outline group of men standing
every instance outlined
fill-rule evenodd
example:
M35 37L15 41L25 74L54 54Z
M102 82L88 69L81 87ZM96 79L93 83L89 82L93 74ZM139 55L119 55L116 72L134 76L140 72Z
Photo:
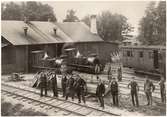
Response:
M76 94L78 99L78 103L81 103L81 98L84 104L85 103L86 103L85 97L87 90L87 88L85 80L79 76L80 75L76 73L73 73L69 74L62 74L61 84L62 90L62 95L67 101L69 96L74 100L75 93ZM47 86L48 78L51 82L51 87L53 91L53 96L58 97L57 76L55 71L49 74L42 72L40 74L40 80L41 96L43 96L43 91L45 91L45 96L47 96ZM135 106L139 107L139 102L138 98L139 86L137 82L135 81L135 77L132 77L132 79L127 86L129 88L130 88L131 97L133 106ZM114 106L119 106L119 86L117 81L116 78L112 78L112 79L109 84L110 88L110 92L112 96ZM147 105L152 105L152 92L154 92L155 88L155 86L152 81L150 81L147 77L144 84L144 90L147 100ZM105 88L105 82L103 81L99 78L96 90L96 96L100 103L100 107L104 108L104 97L106 89ZM165 81L162 77L159 83L160 87L160 91L162 102L166 102L166 92ZM50 76L50 78L47 77Z
M129 89L130 87L130 92L133 106L139 107L139 102L138 98L139 86L137 82L135 81L135 77L132 77L132 79L127 86ZM110 92L112 96L113 101L113 105L115 106L119 106L119 90L118 81L117 83L116 78L112 78L111 82L110 83ZM155 88L155 86L151 80L150 81L148 77L146 77L146 79L144 83L144 90L147 100L147 105L152 105L152 92L154 92ZM100 79L99 80L96 91L96 96L97 96L100 103L100 107L104 108L104 101L103 97L104 99L105 89L105 82ZM162 103L166 102L166 92L165 81L162 77L159 83L160 87L160 90Z
M81 97L84 103L86 103L85 99L85 95L87 90L86 87L86 82L79 76L80 75L76 73L73 73L69 74L64 74L62 75L61 84L63 96L61 97L64 97L67 101L69 96L71 96L72 100L74 100L75 93L76 94L77 94L78 99L78 103L81 103ZM47 96L47 91L48 87L47 84L49 80L51 83L51 87L53 92L53 96L56 97L58 97L58 92L57 81L57 77L56 72L48 74L44 72L41 72L40 77L40 81L41 95L40 95L42 98L44 90L45 92L45 96Z
M73 101L74 99L74 95L77 94L78 99L78 103L81 103L81 97L84 103L86 103L85 99L86 89L86 83L79 75L75 73L76 74L66 75L68 74L63 74L63 76L61 80L62 89L63 93L63 98L64 96L67 101L68 99L68 98L70 95Z

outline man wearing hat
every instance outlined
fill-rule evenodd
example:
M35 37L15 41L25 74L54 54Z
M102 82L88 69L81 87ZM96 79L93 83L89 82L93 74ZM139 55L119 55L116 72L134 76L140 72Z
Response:
M41 92L40 96L42 97L43 95L43 89L45 92L45 96L47 96L47 77L45 73L43 72L42 71L40 78L40 84Z
M62 76L61 83L63 95L64 98L66 94L66 83L67 85L66 81L67 83L67 78L65 73L63 73Z
M51 83L52 83L53 96L58 97L58 92L57 83L57 79L56 72L52 73L52 75Z
M111 91L111 92L113 99L113 104L114 106L118 106L119 105L118 100L118 84L115 77L114 79L113 77L113 81L111 83L111 87L110 85Z
M147 99L148 102L147 105L152 105L152 93L155 89L155 87L151 81L149 80L147 76L146 75L146 80L144 84L144 89Z
M83 101L85 104L85 95L86 85L86 81L85 83L84 79L83 79L78 75L80 74L75 75L77 76L76 80L74 84L74 87L77 94L78 99L78 103L81 103L81 96Z
M130 85L131 89L131 94L133 106L135 106L135 104L138 108L139 104L138 99L138 95L139 87L136 81L133 80L136 78L132 77L132 81L128 84L128 89ZM135 103L136 101L136 105Z
M161 76L161 79L159 83L160 88L161 98L162 103L165 103L166 101L166 90L165 81L163 76Z
M105 91L105 87L104 82L103 84L100 78L96 89L96 95L100 103L100 108L101 106L104 110L104 99L103 99Z
M71 97L73 102L74 98L74 77L73 79L74 75L72 72L72 74L68 80L67 81L66 87L67 85L66 90L66 99L67 101L70 94Z

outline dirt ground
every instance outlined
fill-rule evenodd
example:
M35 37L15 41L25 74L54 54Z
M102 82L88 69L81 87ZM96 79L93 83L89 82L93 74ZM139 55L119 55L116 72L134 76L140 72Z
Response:
M14 104L8 101L3 98L1 98L1 116L47 116L46 114L36 111L31 108L24 108L24 105L17 103L18 104Z
M144 115L151 116L165 116L166 114L166 105L161 103L155 98L153 98L153 105L151 106L146 106L147 102L145 95L139 95L139 105L141 105L137 108L138 107L133 107L130 94L126 94L128 95L123 95L119 96L119 107L114 107L112 108L117 108L123 110L128 110L130 112L134 112L143 113ZM30 113L28 112L31 112L31 116L36 115L36 116L39 115L41 116L46 114L44 114L39 112L34 112L33 110L29 109L22 109L22 106L24 106L19 104L17 105L13 105L7 102L4 102L2 99L2 104L1 104L3 108L2 109L2 115L6 116L9 115L13 114L14 115L26 115ZM105 104L109 106L113 106L112 103L112 97L109 93L104 99ZM32 83L32 79L28 79L27 77L26 81L20 82L18 83L21 85L27 86L31 87ZM85 99L88 101L98 103L96 97L90 96L87 98ZM15 108L19 108L17 110L17 112ZM6 113L5 110L8 110ZM3 77L2 80L4 80Z

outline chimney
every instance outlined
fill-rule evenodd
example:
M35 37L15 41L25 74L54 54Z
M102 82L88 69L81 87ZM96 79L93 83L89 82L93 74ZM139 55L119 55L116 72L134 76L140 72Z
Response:
M96 19L96 15L91 15L91 23L90 30L93 34L97 34L97 28Z
M55 36L57 32L57 28L55 26L53 29Z
M28 27L26 26L22 29L24 29L24 33L26 37L27 35Z

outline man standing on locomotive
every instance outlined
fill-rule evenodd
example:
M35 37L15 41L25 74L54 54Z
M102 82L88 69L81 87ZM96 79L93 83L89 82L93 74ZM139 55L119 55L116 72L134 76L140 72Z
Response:
M42 98L43 94L43 90L45 90L45 96L47 96L47 78L45 73L43 72L42 71L40 78L40 82L41 94L40 95Z
M118 81L122 81L122 68L120 66L117 71L118 71L118 76L117 77Z
M75 83L74 86L75 90L77 94L78 99L78 103L81 103L81 96L83 101L85 103L86 103L85 99L86 87L86 83L83 78L81 78L77 73L77 78Z
M97 54L94 60L95 68L95 73L98 78L98 74L100 73L100 63L98 55Z
M145 82L144 85L144 89L147 99L148 102L147 105L152 105L152 93L155 89L155 87L152 82L147 78L149 77L147 77Z
M139 87L136 81L134 81L134 77L132 77L132 81L128 84L128 89L130 85L131 90L131 94L133 106L135 106L135 104L138 108L139 104L138 99L138 95ZM135 103L136 101L136 105ZM135 99L134 100L134 98L135 98Z
M103 99L105 91L105 87L104 82L103 84L100 78L96 89L96 95L100 103L100 108L101 106L104 110L104 99Z

